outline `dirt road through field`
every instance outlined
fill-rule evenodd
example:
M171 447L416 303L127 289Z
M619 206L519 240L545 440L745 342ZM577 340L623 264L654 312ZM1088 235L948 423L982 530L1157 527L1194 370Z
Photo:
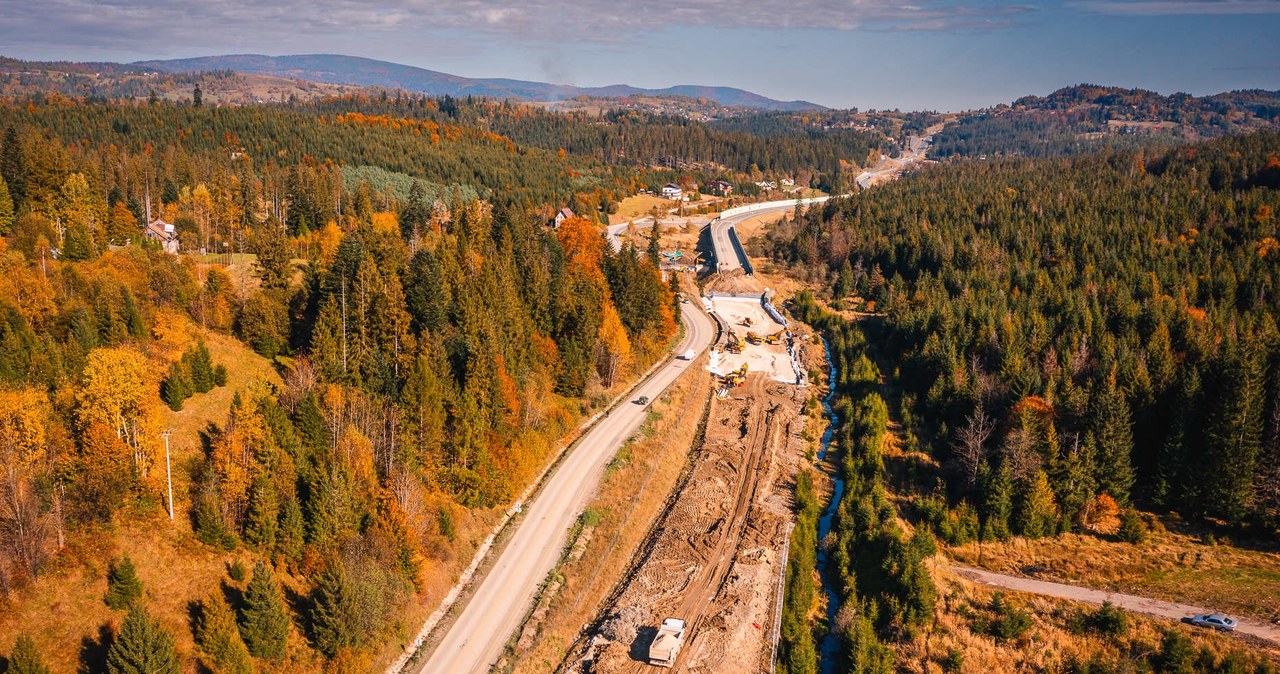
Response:
M1177 620L1197 614L1212 613L1211 609L1102 590L997 573L961 566L953 566L952 570L963 577L981 584L1022 592L1032 593L1101 605L1106 602L1130 611ZM1243 618L1237 618L1237 632L1280 644L1280 626Z

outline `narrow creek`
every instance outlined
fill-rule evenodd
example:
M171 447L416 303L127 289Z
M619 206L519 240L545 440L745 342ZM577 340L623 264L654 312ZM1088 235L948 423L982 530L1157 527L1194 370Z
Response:
M830 556L821 544L829 533L845 487L838 465L833 465L833 488L830 502L818 521L817 541L819 546L816 561L823 588L827 598L827 617L828 629L823 636L818 650L819 660L819 670L821 674L833 674L839 658L839 640L832 628L839 608L838 579L832 577L834 570L829 568ZM827 339L823 336L822 341L827 358L829 373L829 391L820 402L829 422L821 438L818 454L819 461L826 461L834 433L840 421L831 406L836 392L837 371Z

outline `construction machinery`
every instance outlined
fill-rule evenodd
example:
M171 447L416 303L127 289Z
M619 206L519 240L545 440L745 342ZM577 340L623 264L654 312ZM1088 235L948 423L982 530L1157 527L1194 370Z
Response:
M724 383L726 387L739 387L744 384L748 371L748 365L744 363L737 369L724 376Z
M668 668L673 667L684 641L686 625L683 620L676 618L665 618L649 648L649 664Z
M762 343L762 339L760 335L753 331L747 333L746 339L749 344L754 345L758 345Z
M734 354L740 354L744 349L744 341L734 333L730 333L725 349L727 351Z

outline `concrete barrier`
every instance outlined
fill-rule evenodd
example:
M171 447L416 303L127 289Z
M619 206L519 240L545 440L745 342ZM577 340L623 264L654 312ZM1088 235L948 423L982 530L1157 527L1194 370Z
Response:
M751 204L727 209L721 212L718 219L767 210L775 209L781 207L800 205L806 206L824 203L833 197L827 196L819 197L783 200Z

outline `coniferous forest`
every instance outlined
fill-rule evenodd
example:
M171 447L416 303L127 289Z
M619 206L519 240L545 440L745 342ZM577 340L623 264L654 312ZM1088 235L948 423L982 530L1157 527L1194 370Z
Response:
M1032 529L1046 533L1080 526L1101 496L1239 524L1277 527L1280 505L1274 489L1280 458L1280 387L1279 294L1280 136L1261 132L1156 153L1120 152L1057 160L1010 160L938 169L880 190L829 203L770 235L770 255L828 280L832 298L877 315L870 329L898 370L906 412L920 429L927 448L949 463L946 496L979 509L984 528L994 533ZM1025 505L1043 472L1062 511L1048 523L1015 507L1007 520L986 504L1009 483Z
M1156 151L1105 152L1067 159L1009 160L935 167L886 187L829 202L783 222L758 242L762 253L825 290L795 297L791 312L820 330L829 342L836 371L837 475L845 482L828 541L830 582L841 607L832 627L837 671L901 672L905 652L927 638L943 591L922 565L936 554L935 538L951 546L1084 533L1123 543L1142 543L1150 511L1269 550L1280 524L1280 344L1279 317L1280 136L1267 132ZM1065 655L1061 671L1274 671L1266 661L1195 650L1183 635L1168 627L1156 650L1130 645L1120 657ZM965 627L1011 644L1031 627L1031 615L999 595ZM816 672L805 607L786 607L780 664L789 672ZM1082 632L1125 633L1105 607L1077 619ZM893 445L898 457L920 451L928 460L897 471L890 496L885 448ZM944 671L963 671L964 651L940 659ZM888 441L890 419L902 425Z

